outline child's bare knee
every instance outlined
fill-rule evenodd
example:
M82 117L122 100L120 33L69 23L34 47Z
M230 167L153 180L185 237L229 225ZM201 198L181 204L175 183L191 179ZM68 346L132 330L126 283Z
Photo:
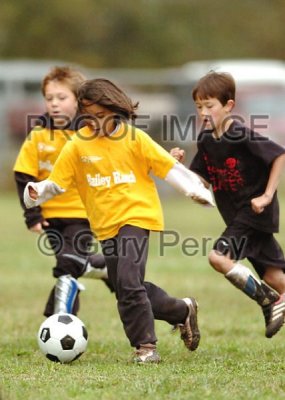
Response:
M276 268L266 268L263 278L264 281L270 286L271 286L275 287L276 283L276 281L280 281L280 276L282 271Z
M208 259L211 266L216 270L220 272L221 270L222 265L224 257L225 256L215 250L211 250L211 251L209 254Z

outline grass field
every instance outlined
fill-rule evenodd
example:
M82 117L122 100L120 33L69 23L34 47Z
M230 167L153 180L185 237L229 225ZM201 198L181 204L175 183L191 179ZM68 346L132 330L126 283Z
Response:
M45 359L38 349L36 339L37 331L43 319L42 310L53 281L51 270L54 262L53 258L42 255L37 248L37 237L26 230L15 193L0 195L0 218L2 229L0 252L1 283L0 288L0 349L0 399L4 400L93 399L109 400L116 399L173 399L177 400L224 399L285 399L285 329L272 339L265 339L263 315L258 307L208 266L205 251L210 249L213 239L223 230L223 223L215 210L204 209L179 196L174 199L164 200L166 230L176 231L179 237L179 244L162 248L158 235L153 234L146 278L159 284L171 294L181 297L192 295L197 298L200 306L199 319L202 337L199 349L193 353L187 352L177 334L171 334L169 325L160 321L156 323L159 351L164 361L159 365L136 366L130 363L132 351L124 334L117 312L114 298L100 281L82 281L87 289L81 296L81 310L79 316L86 324L89 334L88 350L79 360L67 365L55 364ZM285 249L285 195L283 191L283 211L279 239ZM168 242L175 237L169 232L166 238Z

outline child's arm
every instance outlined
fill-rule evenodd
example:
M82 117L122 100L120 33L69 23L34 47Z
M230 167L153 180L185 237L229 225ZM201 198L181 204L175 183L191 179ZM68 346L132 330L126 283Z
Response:
M136 136L138 147L143 159L146 163L148 170L153 172L157 176L162 179L164 179L175 188L196 202L204 205L215 206L212 194L208 189L206 189L198 175L188 169L182 164L180 162L176 162L175 158L171 153L171 155L164 149L150 138L148 135L141 131L137 131L140 133ZM176 150L178 155L181 154L179 147L171 150Z
M189 170L180 163L176 163L168 173L165 178L166 181L178 190L182 192L187 196L189 196L195 201L201 204L211 206L215 206L212 194L204 185L201 180L199 176L195 173Z
M24 202L27 208L31 208L39 205L49 200L55 196L63 193L71 186L73 182L74 166L74 161L72 157L72 153L70 149L74 142L68 142L63 148L60 154L55 163L50 175L48 179L38 182L29 182L26 186L24 192Z
M24 203L23 199L23 195L26 184L31 181L35 182L38 180L34 176L21 172L15 171L14 174L17 190L21 206L24 212L25 222L29 230L34 231L38 230L35 227L41 226L45 222L41 211L41 207L39 206L32 209L27 209Z
M285 153L276 158L272 164L272 167L270 173L268 182L264 194L251 200L251 203L253 211L258 214L263 212L265 207L269 205L271 202L275 192L278 186L282 172L285 166Z
M47 179L40 182L29 182L26 186L24 192L24 202L27 208L31 208L39 205L44 202L61 193L66 191L60 187L54 182Z
M172 148L170 151L170 153L178 162L183 163L185 160L185 155L186 155L184 150L177 147L176 148ZM200 176L201 175L195 174L198 175L200 179L206 188L209 189L210 185L205 179Z

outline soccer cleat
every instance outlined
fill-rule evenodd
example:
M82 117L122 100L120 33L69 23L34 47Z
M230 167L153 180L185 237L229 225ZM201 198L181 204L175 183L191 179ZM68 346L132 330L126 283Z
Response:
M189 312L184 324L178 324L179 330L180 328L181 337L186 347L191 351L195 351L199 345L200 339L200 332L198 326L197 314L198 310L198 304L194 298L190 297L191 298L184 298L183 301L188 305Z
M281 295L277 301L268 305L262 306L262 310L264 315L266 328L265 336L268 338L272 337L280 330L284 323L285 317L285 296Z
M133 359L133 362L139 364L160 363L161 359L154 345L141 345L139 349L136 350L135 355Z

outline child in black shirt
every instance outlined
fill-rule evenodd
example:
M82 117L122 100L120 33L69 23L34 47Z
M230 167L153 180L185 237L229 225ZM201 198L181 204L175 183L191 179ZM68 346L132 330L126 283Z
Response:
M235 82L230 74L210 72L197 83L192 93L203 128L198 138L198 150L189 168L199 175L206 186L211 185L219 211L226 225L226 229L215 243L209 255L209 262L214 269L223 274L234 285L254 300L261 306L265 319L266 330L265 335L270 338L277 333L284 323L285 313L285 262L282 250L273 235L279 228L279 208L276 189L285 163L285 149L241 124L232 118L231 113L235 103ZM245 258L249 260L259 276L264 281L259 281L246 266L238 261ZM180 160L183 156L183 150L176 148L170 153Z

